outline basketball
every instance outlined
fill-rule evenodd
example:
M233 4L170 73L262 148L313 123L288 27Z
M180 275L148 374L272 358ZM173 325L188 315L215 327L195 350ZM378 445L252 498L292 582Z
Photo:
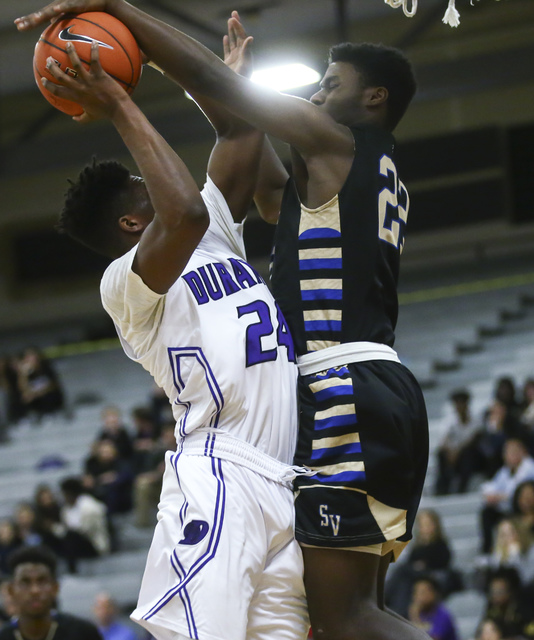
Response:
M33 62L35 79L39 89L49 103L64 113L71 115L82 115L83 109L77 103L55 96L42 85L41 78L44 77L53 82L55 78L46 70L46 61L49 56L53 57L57 65L64 71L72 75L76 73L70 66L70 60L66 48L68 41L74 45L81 61L87 69L90 63L92 42L97 41L99 45L99 56L102 67L113 78L131 95L141 75L142 63L141 52L132 34L124 24L109 14L102 12L88 12L75 15L66 15L49 26L41 35L36 45Z

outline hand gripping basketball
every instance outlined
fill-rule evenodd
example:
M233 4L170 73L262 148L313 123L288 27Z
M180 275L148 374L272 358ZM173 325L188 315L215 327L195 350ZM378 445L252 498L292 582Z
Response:
M60 110L70 115L81 115L83 109L77 103L63 99L48 90L40 81L41 76L53 80L45 61L51 56L62 71L73 74L66 48L67 43L73 44L76 48L78 56L85 68L89 68L91 53L91 44L96 42L99 47L99 59L104 70L129 93L132 93L140 78L142 66L142 56L134 37L127 27L115 17L105 12L94 11L78 14L63 14L45 29L36 45L33 62L35 79L40 90L48 101Z
M54 82L42 77L43 85L48 91L59 98L77 103L83 108L83 113L72 118L80 122L103 118L112 118L121 101L129 99L127 94L102 68L99 58L99 45L95 41L91 47L91 57L89 70L82 64L74 46L70 43L67 44L67 49L73 74L68 74L59 68L51 56L47 61L47 71L54 77Z

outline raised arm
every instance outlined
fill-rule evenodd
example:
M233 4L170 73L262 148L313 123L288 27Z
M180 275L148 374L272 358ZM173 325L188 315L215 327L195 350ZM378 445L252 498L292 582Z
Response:
M221 102L230 111L258 128L296 147L304 157L331 153L351 155L352 151L352 137L349 130L338 124L327 114L306 100L282 94L256 85L229 70L218 57L194 39L139 10L123 0L61 0L50 4L41 11L17 20L17 27L22 30L41 24L62 13L101 10L109 12L127 25L133 33L143 51L159 66L184 87Z
M74 47L69 43L69 54L73 68L78 72L76 80L63 72L49 60L48 69L55 79L55 84L42 79L47 88L56 95L79 103L84 109L84 115L74 119L81 120L104 118L111 120L129 150L143 177L154 216L142 234L133 268L151 289L159 293L165 293L179 276L208 227L209 216L196 184L183 162L151 125L143 114L126 93L100 66L97 43L92 46L90 71L86 70L80 62Z

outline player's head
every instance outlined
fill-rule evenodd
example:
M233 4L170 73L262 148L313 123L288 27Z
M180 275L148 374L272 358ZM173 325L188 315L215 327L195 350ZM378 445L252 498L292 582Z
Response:
M37 619L47 616L55 605L59 587L56 577L56 559L52 551L45 547L20 547L10 555L8 561L9 570L12 577L9 586L9 592L18 613L22 617Z
M400 50L379 44L361 43L362 44L342 43L331 48L329 58L329 66L321 83L321 90L312 97L312 102L326 109L336 121L349 126L368 121L393 131L403 116L416 91L416 82L411 64Z
M143 231L153 218L154 212L143 179L131 175L127 168L118 162L110 161L98 162L94 161L82 170L76 181L71 183L65 197L65 203L56 227L59 232L67 234L75 240L97 252L111 258L116 258L122 255L138 242Z

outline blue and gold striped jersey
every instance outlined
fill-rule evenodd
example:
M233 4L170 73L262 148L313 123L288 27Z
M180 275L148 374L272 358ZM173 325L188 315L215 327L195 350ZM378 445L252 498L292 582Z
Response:
M404 242L404 230L409 207L409 194L397 175L394 153L395 141L389 132L371 125L362 125L352 129L355 141L355 157L347 180L338 195L317 209L309 209L300 202L294 181L290 179L286 187L276 234L272 270L272 281L274 294L289 325L298 355L349 342L368 341L393 346L398 309L397 286L400 253Z

